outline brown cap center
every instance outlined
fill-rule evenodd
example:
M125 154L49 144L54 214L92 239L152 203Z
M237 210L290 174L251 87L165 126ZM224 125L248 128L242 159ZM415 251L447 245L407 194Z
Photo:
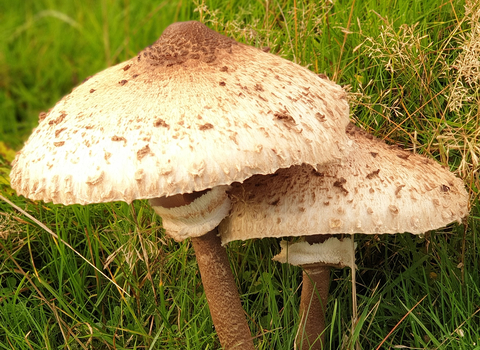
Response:
M139 54L138 60L145 59L152 65L171 66L182 64L191 59L210 63L215 61L218 50L224 50L231 54L231 46L237 44L237 42L210 29L202 23L193 21L173 23L165 29L162 35L155 43L148 47Z

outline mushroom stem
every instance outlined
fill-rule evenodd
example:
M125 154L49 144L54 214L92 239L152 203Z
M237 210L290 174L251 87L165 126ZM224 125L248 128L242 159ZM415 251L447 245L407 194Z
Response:
M323 263L309 264L303 266L303 282L300 307L299 311L301 319L296 342L302 350L319 350L324 349L325 313L329 290L331 267ZM316 243L321 243L331 236L329 235L316 235L306 237L306 241L311 244Z
M221 246L216 227L215 229L202 236L191 238L195 252L206 296L210 310L211 316L221 344L223 348L229 350L231 349L254 350L253 340L246 320L237 289L229 263L225 248Z
M310 350L324 349L325 312L329 291L330 270L331 268L320 263L304 266L303 277L303 284L301 296L300 311L300 315L301 319L299 327L297 342L303 350L312 349Z
M164 225L170 227L169 234L175 233L176 238L184 239L185 237L174 231L180 228L190 234L197 228L196 236L191 237L201 275L202 281L213 322L223 349L230 350L234 349L249 350L254 350L253 340L246 320L225 248L221 244L216 225L228 212L230 203L223 189L217 188L202 191L150 199L150 203L156 212L162 217ZM227 198L227 212L223 213ZM177 210L169 213L170 209Z

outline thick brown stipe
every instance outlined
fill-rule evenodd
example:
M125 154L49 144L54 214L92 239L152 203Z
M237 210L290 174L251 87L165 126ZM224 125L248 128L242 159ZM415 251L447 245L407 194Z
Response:
M252 338L245 318L243 309L239 298L238 293L228 260L225 248L221 246L220 240L217 229L216 229L200 237L192 238L193 246L197 257L197 261L201 275L204 288L213 322L215 326L220 342L225 349L231 349L254 350Z
M225 249L221 244L217 227L211 231L199 237L191 237L198 264L205 293L214 325L222 347L228 350L238 349L245 350L254 350L253 342L241 303ZM180 194L169 197L156 198L149 201L153 207L160 206L164 208L176 208L190 204L207 193L209 189L198 192Z

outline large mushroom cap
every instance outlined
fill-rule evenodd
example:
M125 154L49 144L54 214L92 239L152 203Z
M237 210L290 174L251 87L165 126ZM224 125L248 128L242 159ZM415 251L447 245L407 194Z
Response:
M349 126L347 132L354 143L348 156L340 164L320 166L317 170L307 165L278 170L274 175L256 175L242 183L233 184L230 194L232 201L231 214L219 225L223 244L236 240L255 238L344 233L353 234L396 233L407 232L418 234L444 226L454 221L460 221L468 212L468 197L463 182L446 169L435 162L424 157L404 151L395 146L390 146L353 126Z
M348 121L348 105L342 88L302 67L279 57L240 43L214 32L197 21L171 24L155 43L141 52L138 56L96 74L59 101L49 113L41 115L40 124L15 159L11 175L11 185L18 193L30 198L64 204L102 202L119 200L130 202L135 199L158 197L203 190L207 188L243 180L255 174L273 173L276 169L303 163L314 165L339 159L348 140L344 131Z

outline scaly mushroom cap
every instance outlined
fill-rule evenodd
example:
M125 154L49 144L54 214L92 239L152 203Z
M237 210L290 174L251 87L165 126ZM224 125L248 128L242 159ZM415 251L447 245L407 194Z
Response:
M15 159L11 173L11 186L28 198L66 204L133 200L187 193L243 180L255 174L273 173L276 169L303 163L314 164L339 160L348 140L344 131L348 121L348 107L345 94L341 87L294 63L221 35L196 22L173 23L154 44L144 50L136 57L98 73L76 88L55 105L47 114L41 114L39 125Z
M242 183L233 184L230 193L232 204L231 214L220 225L222 243L226 245L229 241L255 238L344 233L351 234L397 233L406 232L418 234L444 226L454 221L460 221L468 212L468 197L463 182L446 169L430 159L390 146L353 126L349 126L347 132L354 143L348 156L340 164L320 166L317 170L307 165L278 170L274 175L256 175Z

